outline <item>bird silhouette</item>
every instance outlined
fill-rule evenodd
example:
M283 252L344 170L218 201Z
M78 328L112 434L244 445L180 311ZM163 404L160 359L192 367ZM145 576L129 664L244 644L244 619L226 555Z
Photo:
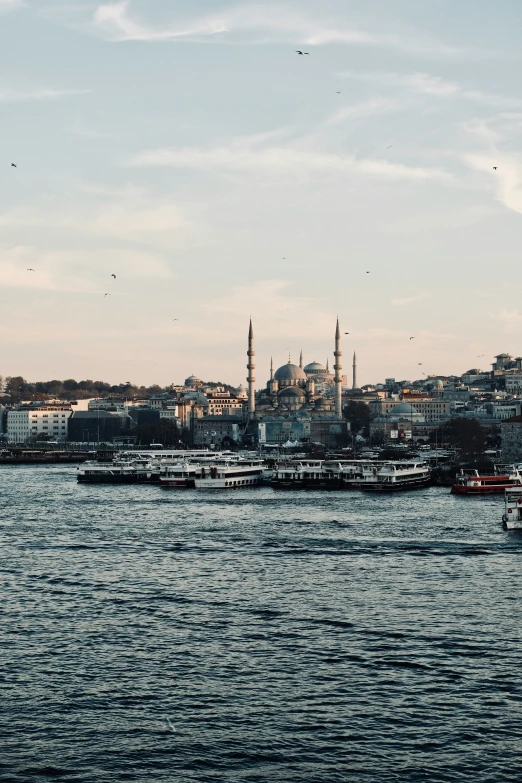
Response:
M499 167L495 166L494 165L493 170L497 170L497 168Z
M173 732L175 732L177 731L175 727L173 725L168 717L166 717L165 720L165 724L168 729Z
M346 332L343 334L347 335L351 333Z
M18 164L13 163L11 163L11 167L15 167L16 169L17 165Z
M416 338L414 336L410 336L409 340L410 339L411 340Z
M303 55L309 55L309 53L308 52L304 52L300 50L296 50L297 54L302 56Z
M34 273L35 270L31 268L28 268L27 271L33 271Z
M111 276L112 277L115 279L116 279L116 275L112 273Z
M104 297L112 295L110 293L106 293L105 292Z
M422 363L418 363L419 366L422 366Z
M386 149L390 149L392 146L393 145L389 145Z
M370 274L370 271L366 271L366 274Z
M337 91L337 94L341 94L341 92L339 91Z
M477 358L481 358L485 355L478 355Z
M180 321L178 320L180 319L177 318L173 319L173 321Z

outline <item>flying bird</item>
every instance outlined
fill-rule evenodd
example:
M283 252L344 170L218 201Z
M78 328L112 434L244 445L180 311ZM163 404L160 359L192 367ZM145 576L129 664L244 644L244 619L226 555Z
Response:
M341 92L339 91L337 91L337 94L341 94Z
M494 165L493 170L497 170L497 168L499 167L495 166Z
M106 293L105 292L104 297L112 295L110 293Z
M480 358L484 356L485 355L478 355L477 358Z
M370 274L370 271L366 271L366 274Z
M176 732L176 729L172 724L169 718L167 716L165 719L165 724L168 729L173 732Z
M419 366L422 366L423 363L418 363Z
M296 50L297 54L302 56L303 55L309 55L309 53L308 52L304 52L300 50Z
M18 164L13 163L11 163L11 167L15 167L16 169L17 165Z
M410 336L409 340L410 339L411 340L416 338L414 336Z
M343 334L347 335L350 333L346 332Z
M34 273L35 270L31 268L28 268L27 271L33 271Z
M115 279L116 279L116 275L112 273L111 276L112 277Z
M386 149L390 149L392 146L393 145L389 145Z
M180 321L178 320L180 319L177 318L173 319L173 321Z

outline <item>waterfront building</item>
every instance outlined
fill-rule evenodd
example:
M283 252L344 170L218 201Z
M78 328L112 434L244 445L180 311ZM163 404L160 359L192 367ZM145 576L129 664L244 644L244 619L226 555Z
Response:
M19 406L7 412L7 440L12 443L25 443L45 435L52 440L66 440L68 435L68 425L72 412L70 403L61 403L31 403L27 405Z
M501 424L502 461L506 463L515 463L522 462L522 415L503 420Z
M371 418L384 417L392 414L395 408L407 401L415 411L421 414L426 422L437 421L442 418L450 416L451 410L451 400L424 398L420 399L405 395L404 400L394 399L386 399L372 400L368 403L370 411Z
M224 449L232 447L239 442L242 422L239 416L233 415L220 414L206 416L194 420L192 424L193 444L195 448L200 447L212 447L218 449Z
M114 438L129 434L132 419L129 415L99 409L95 410L74 412L69 421L68 432L68 441L76 443L93 443L112 442Z
M244 399L232 395L228 392L209 393L207 394L208 406L208 415L233 415L242 416L244 411L245 403Z

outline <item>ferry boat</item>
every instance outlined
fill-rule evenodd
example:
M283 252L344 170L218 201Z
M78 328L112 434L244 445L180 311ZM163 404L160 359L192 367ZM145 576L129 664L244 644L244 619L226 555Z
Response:
M160 470L159 463L149 460L144 459L140 460L115 460L108 462L87 461L77 469L77 480L81 483L158 483L160 478Z
M514 486L522 486L522 479L521 466L509 465L497 465L494 474L484 475L479 474L478 470L461 470L456 481L451 490L451 494L468 495L501 494L507 489Z
M199 466L194 482L195 489L215 489L246 488L260 485L266 476L266 465L260 460L236 460L205 466Z
M400 461L394 462L390 461L375 465L368 463L362 466L362 480L357 486L364 491L387 492L401 491L424 488L431 483L431 470L427 463L420 461Z
M507 530L522 530L522 487L513 487L505 490L505 511L502 517L503 527Z
M186 489L195 487L195 480L199 467L197 463L193 464L187 461L170 464L166 464L161 467L159 480L161 488L165 488Z
M332 486L332 475L325 469L325 460L308 460L298 459L296 460L288 460L276 466L271 483L274 488L286 489L329 488ZM340 482L339 477L335 477L333 480Z

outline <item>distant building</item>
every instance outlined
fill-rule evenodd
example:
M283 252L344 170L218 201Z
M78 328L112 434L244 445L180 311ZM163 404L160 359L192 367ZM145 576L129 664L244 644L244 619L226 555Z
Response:
M522 415L507 419L501 422L502 458L503 462L522 462Z
M69 442L84 443L93 443L111 442L114 438L127 434L129 430L131 421L130 416L102 410L93 410L89 411L81 411L75 412L69 420L68 435Z
M245 399L233 396L228 392L220 392L218 393L211 393L207 394L208 404L208 415L237 415L242 416L245 405Z
M12 443L25 443L31 440L36 440L41 436L45 435L51 440L66 440L68 436L68 423L72 413L70 403L58 403L54 404L42 403L31 403L7 412L7 440Z
M507 374L505 377L505 388L507 393L514 394L522 394L522 374L518 373L514 373L512 374Z
M194 447L215 446L217 449L231 445L239 442L240 434L241 419L237 416L221 415L206 416L193 421L193 443Z

